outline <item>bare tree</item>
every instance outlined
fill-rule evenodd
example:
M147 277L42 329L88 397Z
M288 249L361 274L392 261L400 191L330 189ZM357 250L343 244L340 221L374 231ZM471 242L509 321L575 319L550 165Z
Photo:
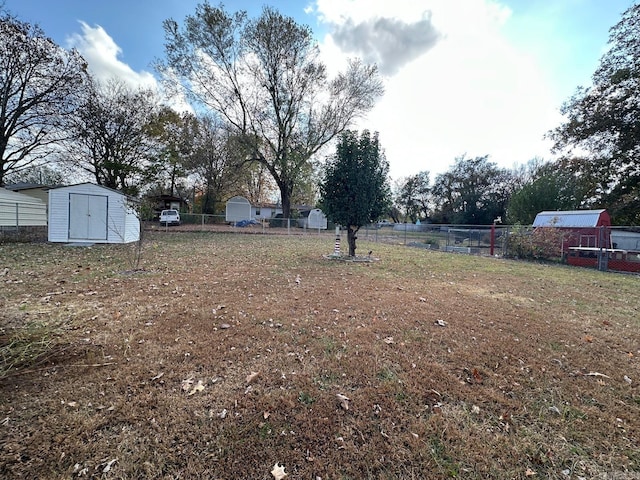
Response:
M187 169L194 175L202 193L201 213L215 213L215 205L223 201L223 197L238 189L242 177L239 173L244 165L244 158L242 146L219 121L210 116L204 116L199 118L193 131L193 138L192 151L186 162Z
M64 133L64 125L67 117L76 109L75 94L86 79L86 63L77 51L64 50L44 35L43 31L37 26L22 22L7 14L0 13L0 186L4 185L6 175L31 165L38 164L53 152Z
M71 137L64 143L66 161L90 174L98 184L132 194L136 194L142 183L148 180L148 175L153 172L152 163L159 155L160 146L151 126L157 112L158 104L152 92L144 89L135 90L128 87L121 81L114 79L102 84L94 79L84 93L83 101L74 118L70 129Z
M310 171L309 164L316 153L350 125L355 119L369 111L384 90L376 68L357 61L350 62L347 70L333 79L328 78L326 68L319 58L319 50L308 27L299 25L292 18L283 16L273 8L265 7L260 17L255 20L248 19L246 12L228 13L221 7L213 7L206 2L197 6L195 15L187 16L183 29L173 20L164 21L166 40L166 60L157 64L158 70L165 74L169 86L179 86L191 100L211 110L226 121L250 146L252 159L261 163L267 168L279 188L285 217L290 215L292 197L301 175Z

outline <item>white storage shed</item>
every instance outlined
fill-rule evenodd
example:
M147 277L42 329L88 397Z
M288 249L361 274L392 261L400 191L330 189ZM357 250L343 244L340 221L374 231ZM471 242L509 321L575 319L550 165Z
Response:
M229 199L226 203L226 222L239 222L243 220L252 220L252 209L249 200L241 196L236 196Z
M89 183L54 188L49 191L49 222L48 241L53 242L129 243L140 240L140 223L136 209L136 201L117 191L109 188Z
M8 190L4 188L0 188L0 227L45 226L47 225L47 205L42 200L26 195Z
M303 228L314 229L327 229L327 224L328 224L326 215L321 210L316 208L311 210L304 216L300 219L298 221L299 226Z

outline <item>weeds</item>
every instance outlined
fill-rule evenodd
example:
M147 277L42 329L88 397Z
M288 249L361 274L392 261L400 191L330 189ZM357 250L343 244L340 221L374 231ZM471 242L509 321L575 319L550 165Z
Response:
M61 341L62 335L62 325L40 322L33 322L8 333L0 348L0 379L16 374L44 363L52 356L60 352L64 347Z

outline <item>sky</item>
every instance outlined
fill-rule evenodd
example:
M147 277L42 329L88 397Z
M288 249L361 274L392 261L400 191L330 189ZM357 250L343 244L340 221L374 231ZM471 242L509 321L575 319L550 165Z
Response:
M341 72L348 58L358 57L377 64L383 77L386 91L373 110L353 128L379 132L380 141L390 165L390 174L395 180L427 170L433 177L448 170L458 157L486 156L503 168L513 168L534 158L553 159L545 133L561 124L560 106L581 86L588 86L601 56L606 51L609 29L619 21L623 12L635 1L631 0L275 0L268 1L234 0L224 3L228 11L245 10L255 18L267 4L312 29L330 73ZM159 84L153 61L164 57L163 20L171 18L181 24L186 16L194 13L199 0L0 0L0 5L23 21L37 23L52 40L66 48L76 48L84 55L94 76L105 79L117 76L131 84L154 88Z

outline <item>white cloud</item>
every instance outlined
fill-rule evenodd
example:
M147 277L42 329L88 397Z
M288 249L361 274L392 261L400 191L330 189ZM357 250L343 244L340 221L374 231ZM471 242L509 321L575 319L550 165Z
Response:
M151 72L143 71L136 72L127 64L120 60L122 50L108 33L99 25L92 27L81 21L82 34L74 34L67 39L68 47L77 49L87 61L89 70L94 77L101 81L106 81L116 77L132 87L150 89L159 94L161 99L165 97L162 86ZM193 111L182 95L176 94L163 102L178 111Z
M157 82L153 74L143 71L137 72L118 58L123 51L100 25L92 27L80 20L82 34L74 34L67 39L68 47L77 49L83 56L88 63L90 72L98 79L102 81L117 77L131 86L149 88L157 90Z
M459 155L478 156L487 155L504 168L523 163L536 156L549 157L549 143L543 139L544 134L560 122L556 104L541 70L534 59L510 45L501 29L513 14L508 8L492 0L353 0L316 0L313 10L321 21L340 33L345 26L361 24L382 18L413 24L427 17L440 34L438 41L398 67L397 72L386 78L386 94L364 122L357 127L379 131L381 141L391 165L391 173L394 178L428 170L435 174L446 171ZM343 67L348 48L340 48L331 33L323 39L321 47L325 60L333 71Z

